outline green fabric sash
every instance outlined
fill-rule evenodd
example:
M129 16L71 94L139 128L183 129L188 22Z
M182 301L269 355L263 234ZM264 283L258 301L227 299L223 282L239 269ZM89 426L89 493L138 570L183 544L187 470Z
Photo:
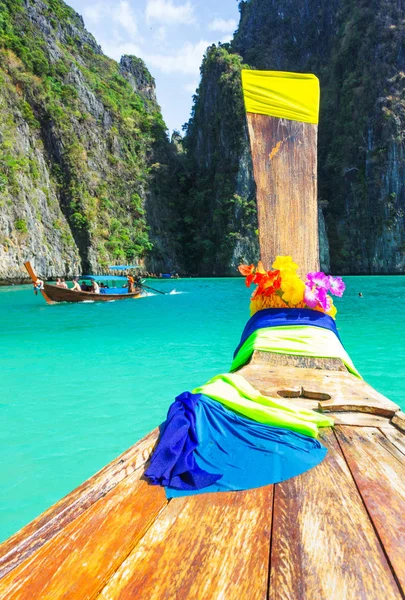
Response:
M234 371L246 364L255 350L283 354L323 358L336 358L341 359L349 371L357 377L362 378L338 338L332 331L314 326L306 325L304 326L288 326L270 327L259 329L252 333L239 350L232 363L230 370Z
M285 428L295 432L315 438L318 434L318 427L327 427L333 425L333 420L323 414L311 410L301 409L280 400L263 396L248 383L241 375L234 373L217 375L203 385L193 390L194 394L201 393L219 402L228 408L254 421L268 425Z

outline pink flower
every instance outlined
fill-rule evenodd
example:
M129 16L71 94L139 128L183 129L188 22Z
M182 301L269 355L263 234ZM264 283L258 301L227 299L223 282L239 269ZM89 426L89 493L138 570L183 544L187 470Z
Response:
M342 279L343 278L329 276L329 290L332 294L337 296L340 297L342 296L344 291L345 291L345 284Z
M306 286L304 294L304 301L306 305L310 308L314 308L317 306L318 302L318 292L317 288L313 287L310 287L307 283Z
M328 291L330 286L329 277L327 276L322 272L314 272L312 273L308 273L307 278L307 280L310 286L317 286L317 287L325 290Z
M319 288L318 289L318 303L321 307L322 309L326 311L327 310L328 302L328 297L325 289Z
M327 298L326 290L321 288L312 287L307 284L306 283L306 287L304 295L304 301L306 305L310 308L316 308L319 304L325 311L327 304Z

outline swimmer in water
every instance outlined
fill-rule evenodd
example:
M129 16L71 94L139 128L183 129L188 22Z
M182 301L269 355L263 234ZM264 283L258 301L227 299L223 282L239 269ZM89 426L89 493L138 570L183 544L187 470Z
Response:
M363 295L360 291L358 295L360 296L358 297L363 297Z

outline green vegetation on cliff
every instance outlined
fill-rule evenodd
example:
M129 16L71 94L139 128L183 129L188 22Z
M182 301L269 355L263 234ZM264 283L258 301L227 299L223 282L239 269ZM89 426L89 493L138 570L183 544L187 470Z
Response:
M239 2L241 15L239 27L231 44L209 49L203 65L201 84L195 98L193 115L188 125L185 143L189 153L192 187L188 217L194 219L197 190L205 203L210 191L215 195L214 174L210 168L212 156L216 159L215 172L223 174L222 188L230 200L238 188L234 180L239 158L243 160L236 177L251 180L250 166L242 159L246 154L245 120L238 103L229 99L229 84L216 75L227 64L241 65L243 61L253 68L316 73L321 83L321 109L319 131L319 198L327 222L328 240L321 237L321 245L325 248L329 241L332 269L337 272L367 273L403 272L405 265L405 152L404 142L405 122L405 29L403 0L366 1L338 0L252 0ZM233 218L231 210L216 229L218 237L211 238L217 249L220 264L236 247L228 233L244 229L243 220ZM198 216L202 221L202 227L212 228L212 218L201 210ZM213 250L200 245L202 260L212 260ZM250 233L251 246L244 244L244 254L248 256L254 247L254 241ZM234 75L234 98L238 93L238 76ZM254 207L251 188L248 206ZM232 156L229 162L228 147L232 147ZM205 96L214 98L208 104ZM212 135L212 127L219 135Z
M201 82L196 94L191 117L185 128L186 134L183 144L186 154L182 187L183 191L181 216L178 225L185 266L189 272L206 275L213 274L234 274L237 263L244 258L248 259L257 253L257 244L251 242L256 236L257 222L254 189L239 178L241 168L249 169L250 157L245 157L246 164L242 165L247 136L246 129L240 125L244 122L244 111L240 72L243 65L240 56L229 53L227 45L209 47L201 68ZM246 241L250 249L246 255Z
M43 154L48 170L44 191L53 202L59 203L63 215L58 226L64 230L65 240L77 246L84 269L97 269L113 261L132 261L142 257L151 249L144 207L155 175L152 168L157 150L167 146L166 129L153 93L131 85L131 68L142 76L150 88L154 88L154 81L139 59L128 57L120 65L103 55L92 36L84 28L81 17L60 0L0 0L0 73L7 123L0 124L0 202L13 204L14 220L28 219L23 207L18 208L20 184L32 189L39 177L38 153ZM18 147L16 133L20 122L29 128L25 135L26 143ZM27 231L35 229L35 219L27 222Z
M0 0L0 279L20 273L23 260L34 256L44 275L68 274L87 269L100 270L110 262L133 261L145 258L151 270L174 269L202 275L234 274L238 262L258 259L255 189L241 92L240 71L245 63L252 68L314 72L321 80L321 112L319 130L319 197L327 225L327 237L321 213L321 247L326 265L329 243L332 271L357 273L402 272L405 268L405 20L405 0L255 0L239 2L241 21L232 43L209 47L203 60L200 83L183 140L176 134L170 144L154 92L154 80L140 59L124 55L119 64L103 55L94 38L85 30L82 19L61 0Z

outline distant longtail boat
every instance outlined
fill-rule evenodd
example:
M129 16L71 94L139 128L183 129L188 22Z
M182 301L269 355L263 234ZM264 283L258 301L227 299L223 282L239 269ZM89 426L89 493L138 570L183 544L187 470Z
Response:
M41 281L28 260L24 265L33 282L34 286L39 282L37 289L48 304L52 304L64 302L72 303L89 302L109 302L115 300L137 299L141 297L143 291L141 286L134 287L134 292L130 292L123 287L116 291L112 288L103 288L100 293L96 293L89 291L78 291L61 287ZM113 276L96 276L91 275L78 278L81 282L90 281L94 281L119 282L123 283L127 281L127 277Z

